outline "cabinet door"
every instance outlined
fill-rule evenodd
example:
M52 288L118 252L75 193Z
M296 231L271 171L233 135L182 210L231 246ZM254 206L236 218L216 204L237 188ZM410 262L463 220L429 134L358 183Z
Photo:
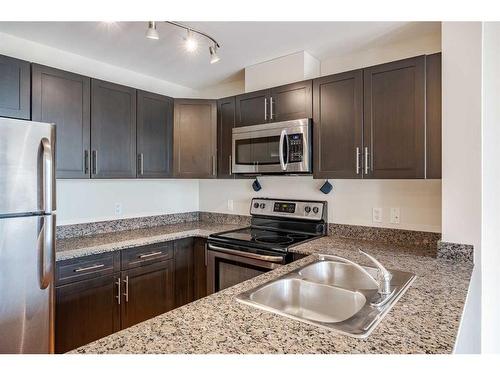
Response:
M137 178L158 178L171 176L172 170L173 138L173 99L165 96L141 91L137 91L137 146L138 168Z
M217 133L217 178L233 178L232 169L232 131L234 127L235 113L235 97L231 97L218 100L217 104L218 108L217 113L218 120Z
M174 284L175 288L174 295L175 293L175 306L176 308L191 302L194 300L194 288L193 284L194 278L194 243L192 238L180 239L174 243L175 283Z
M236 127L262 124L269 121L269 90L262 90L255 92L239 95L235 97L235 110L236 108L235 125Z
M193 292L194 296L194 300L207 296L207 267L206 244L206 239L202 238L195 238L194 241L194 290Z
M57 144L56 153L57 178L90 178L90 78L40 65L33 64L32 69L32 119L35 121L55 123Z
M312 107L313 103L312 96L312 80L289 84L273 88L271 90L269 102L269 119L273 122L308 118L312 118Z
M441 166L442 160L441 143L442 137L441 133L442 129L441 108L441 86L442 82L441 75L441 53L426 56L426 145L427 157L426 178L433 179L441 179Z
M217 173L216 168L216 143L217 115L216 100L186 99L176 99L174 106L174 173L176 177L187 178L215 178Z
M119 330L119 314L117 294L119 281L117 277L111 275L73 283L55 288L56 300L55 320L56 324L55 331L55 353L63 353L101 338Z
M364 138L365 156L368 162L367 178L424 178L425 166L425 56L412 58L371 67L364 70Z
M362 174L361 167L363 100L363 91L362 70L347 72L319 78L314 80L314 113L313 117L314 151L314 178L361 178Z
M166 312L173 308L173 260L160 262L147 266L135 268L122 273L121 302L121 328L123 329Z
M0 116L30 120L30 66L29 62L13 58L6 56L0 55Z
M91 132L92 162L92 178L136 178L136 89L98 80L92 79L92 97Z

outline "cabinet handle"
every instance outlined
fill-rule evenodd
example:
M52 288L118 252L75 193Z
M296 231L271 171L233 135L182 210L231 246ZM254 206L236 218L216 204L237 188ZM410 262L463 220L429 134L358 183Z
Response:
M358 147L356 147L356 166L355 171L356 169L356 174L359 174L359 166L360 152L360 148Z
M232 175L232 155L229 155L229 175Z
M96 175L97 165L97 152L98 151L94 150L92 152L92 174Z
M144 165L144 155L143 153L139 153L138 156L138 165L139 175L143 175Z
M157 251L159 252L155 252L146 254L142 254L138 257L142 259L143 259L158 255L161 255L162 253L161 251Z
M217 172L216 171L216 160L214 156L212 156L212 175L214 175L215 176Z
M270 97L270 118L272 121L273 117L273 99L274 98Z
M365 155L364 159L365 163L365 174L368 174L368 168L369 170L368 164L368 160L369 156L368 147L365 147Z
M125 297L125 302L128 302L129 300L129 285L128 274L123 281L125 285L125 293L123 294Z
M118 305L122 304L121 303L121 278L117 278L119 279L114 283L116 284L118 288L117 295L115 296L118 302Z
M89 172L89 154L88 150L84 150L84 173L86 176Z
M75 269L74 272L78 273L81 272L97 269L104 267L104 264L97 264L99 265L95 265L87 267L83 267Z
M264 120L267 121L267 98L265 98L264 103Z

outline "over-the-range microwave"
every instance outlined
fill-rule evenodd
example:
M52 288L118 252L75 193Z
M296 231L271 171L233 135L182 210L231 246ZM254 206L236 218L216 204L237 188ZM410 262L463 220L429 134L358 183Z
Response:
M232 135L232 172L242 174L311 173L311 154L312 148L311 119L301 119L295 120L233 128Z

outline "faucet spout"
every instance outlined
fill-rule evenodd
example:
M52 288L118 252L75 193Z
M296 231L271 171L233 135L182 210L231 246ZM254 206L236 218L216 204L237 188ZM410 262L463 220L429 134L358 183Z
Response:
M377 276L379 287L379 294L386 296L392 294L391 286L390 283L392 278L392 274L375 258L369 254L359 249L359 252L369 258L375 265L378 269L378 278Z

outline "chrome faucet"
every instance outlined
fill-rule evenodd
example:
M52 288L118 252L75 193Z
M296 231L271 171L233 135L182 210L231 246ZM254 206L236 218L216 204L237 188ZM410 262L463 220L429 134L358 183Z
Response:
M391 284L392 274L376 259L372 256L366 253L359 249L359 252L367 257L374 263L377 268L377 278L373 277L365 268L354 262L345 258L337 256L329 256L331 257L339 259L353 266L362 272L368 277L376 284L378 288L378 292L373 297L370 302L371 305L377 307L384 305L387 302L394 292L394 288L391 288Z

